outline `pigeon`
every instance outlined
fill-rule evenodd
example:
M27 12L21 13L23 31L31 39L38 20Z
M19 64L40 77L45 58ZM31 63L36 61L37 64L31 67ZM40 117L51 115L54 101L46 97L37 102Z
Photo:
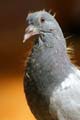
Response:
M80 120L80 72L71 62L67 54L66 47L66 42L62 31L58 23L55 18L55 16L51 14L44 10L40 11L38 11L31 13L29 13L26 20L28 24L28 27L26 28L23 43L27 42L25 41L27 40L33 36L34 36L33 41L34 44L25 67L24 84L24 90L28 105L29 105L31 111L37 120Z

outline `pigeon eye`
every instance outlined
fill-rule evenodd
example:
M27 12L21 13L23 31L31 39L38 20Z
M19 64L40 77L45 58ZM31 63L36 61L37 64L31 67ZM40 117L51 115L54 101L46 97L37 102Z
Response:
M45 20L42 16L41 21L42 24L43 22L44 24Z

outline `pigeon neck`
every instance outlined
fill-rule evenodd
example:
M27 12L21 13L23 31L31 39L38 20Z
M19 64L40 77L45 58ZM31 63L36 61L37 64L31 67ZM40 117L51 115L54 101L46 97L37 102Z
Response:
M30 67L31 73L31 74L36 82L37 85L39 89L43 91L47 89L52 85L53 89L54 88L60 84L61 82L65 80L68 75L71 71L71 64L66 53L66 45L63 37L63 39L56 38L50 35L50 37L48 34L48 39L46 35L44 38L44 39L39 38L39 42L35 44L33 49L32 51L32 55L30 61L30 62L32 69ZM46 42L43 41L45 40ZM49 42L50 40L50 44ZM47 45L48 43L48 47ZM34 75L35 73L35 77Z
M48 57L52 58L52 61L51 61L53 64L54 65L53 68L56 67L56 68L59 67L61 69L66 71L65 74L67 72L69 68L71 63L68 57L66 49L66 43L64 38L62 34L62 36L58 34L56 37L56 33L54 34L53 32L53 34L48 33L43 36L39 37L39 38L38 42L36 42L33 49L35 49L38 51L34 51L38 54L39 57L39 53L41 57L42 55L46 58L44 62L45 62L50 58ZM46 57L45 55L46 53Z
M35 41L34 50L35 48L39 51L40 50L47 50L48 48L48 50L53 52L53 56L55 56L55 59L58 61L56 62L61 61L62 64L63 60L66 64L66 62L70 62L70 59L69 61L68 56L66 50L66 43L64 38L62 34L62 37L61 35L57 35L57 37L55 32L55 34L53 33L54 34L50 33L45 33L44 36L40 36L38 40L37 41L36 43ZM50 54L49 52L48 54Z

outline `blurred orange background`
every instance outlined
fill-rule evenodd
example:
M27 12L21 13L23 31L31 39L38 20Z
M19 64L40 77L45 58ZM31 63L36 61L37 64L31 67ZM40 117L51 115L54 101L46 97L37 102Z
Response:
M80 1L78 0L70 0L72 1L66 0L68 1L62 0L37 0L28 0L30 1L24 0L16 0L18 1L13 0L9 1L3 0L4 1L0 1L0 119L3 120L34 120L34 118L30 111L25 98L23 85L24 69L24 65L30 46L31 48L31 43L29 43L29 42L24 45L22 42L25 28L26 26L26 22L25 20L27 15L29 11L35 11L44 9L48 10L52 9L53 13L55 12L57 13L56 18L59 22L62 28L63 32L72 34L76 34L77 37L75 38L73 44L74 42L75 53L77 61L77 64L80 65L80 19Z

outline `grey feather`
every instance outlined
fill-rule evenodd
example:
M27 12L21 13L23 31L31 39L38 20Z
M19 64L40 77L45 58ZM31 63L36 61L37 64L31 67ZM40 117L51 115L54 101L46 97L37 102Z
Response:
M50 111L52 115L54 114L52 114L54 110L57 110L58 118L60 120L80 120L80 71L77 71L77 73L76 73L76 69L74 68L75 71L74 72L69 74L69 76L61 83L59 87L54 90L52 95L50 99Z
M37 39L38 40L34 40L34 44L25 72L24 85L24 89L28 104L29 105L32 112L36 118L38 120L80 120L80 71L72 65L67 55L66 50L66 45L64 37L60 27L55 18L51 15L45 11L38 11L40 12L35 12L28 15L27 20L31 26L32 27L27 29L27 34L25 38L27 38L30 36L35 34L35 33L38 34ZM34 29L34 34L33 33L32 29L33 31ZM42 21L39 20L43 19L42 20Z

